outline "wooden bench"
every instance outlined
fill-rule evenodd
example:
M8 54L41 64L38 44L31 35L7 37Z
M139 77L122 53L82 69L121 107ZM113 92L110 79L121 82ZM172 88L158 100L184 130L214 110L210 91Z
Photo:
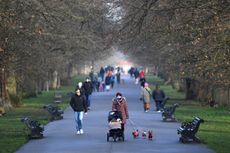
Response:
M194 119L190 122L183 122L180 128L178 128L177 133L180 134L181 134L181 136L179 140L180 142L184 143L193 141L198 142L200 142L200 139L199 138L195 136L198 131L200 124L204 122L204 120L198 117L194 117Z

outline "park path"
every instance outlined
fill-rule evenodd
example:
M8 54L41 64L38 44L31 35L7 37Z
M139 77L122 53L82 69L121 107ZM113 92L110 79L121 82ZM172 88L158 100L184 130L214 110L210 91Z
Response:
M171 123L162 122L161 118L161 114L154 111L153 110L148 113L144 113L141 102L139 100L139 86L135 85L133 80L126 76L123 76L126 84L120 85L115 85L114 89L108 92L104 92L94 93L92 99L92 109L88 114L84 116L84 121L83 125L84 131L84 135L76 135L74 119L72 110L69 108L65 109L64 119L59 121L52 122L45 126L44 138L30 141L19 149L16 153L141 153L186 153L213 153L215 152L209 149L205 146L206 145L193 143L189 144L182 144L178 141L179 137L177 134L177 129L180 125L180 123ZM122 93L127 98L129 110L130 119L133 123L128 122L125 131L125 142L106 142L107 124L107 117L108 113L111 109L111 100L118 91ZM142 130L152 129L154 137L152 141L143 138L133 139L132 134L133 127Z

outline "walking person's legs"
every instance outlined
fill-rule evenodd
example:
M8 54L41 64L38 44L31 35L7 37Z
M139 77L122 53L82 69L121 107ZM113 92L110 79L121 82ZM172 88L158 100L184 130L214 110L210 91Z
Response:
M155 101L156 103L156 111L160 111L160 105L159 101Z
M162 103L164 102L160 101L159 102L159 110L162 111L163 111L163 107Z
M150 107L150 103L148 101L146 104L146 110L149 111Z
M88 110L90 110L91 102L91 95L88 95L87 102Z
M75 118L76 124L77 134L83 134L82 124L83 122L83 111L81 112L75 112Z

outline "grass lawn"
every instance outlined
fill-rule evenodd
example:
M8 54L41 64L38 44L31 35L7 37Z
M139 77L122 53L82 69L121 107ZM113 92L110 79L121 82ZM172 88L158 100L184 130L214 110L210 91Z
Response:
M178 92L171 87L172 86L165 85L161 85L161 89L165 90L166 95L170 97L172 99L170 100L169 100L167 105L170 105L174 103L178 103L180 105L179 106L176 110L176 111L175 115L178 120L182 122L185 121L190 121L194 118L193 117L197 116L201 118L205 121L204 123L200 125L200 128L197 135L202 141L205 144L210 148L214 150L218 153L229 153L230 147L230 113L227 108L223 107L215 108L211 108L208 106L202 106L199 102L195 101L188 101L184 100L185 95L181 92ZM154 76L148 76L147 81L152 85L150 89L154 89L155 82L155 78L156 78L158 82L159 79Z
M47 111L42 108L44 105L52 103L55 91L53 90L48 92L44 92L40 95L36 97L32 98L23 99L22 104L22 106L15 108L14 108L3 117L0 117L0 153L11 153L15 152L18 148L28 141L28 139L26 133L25 126L20 120L24 117L29 117L38 120L41 124L46 124L50 121L51 117L47 112ZM58 105L62 108L65 108L69 103L69 98L67 95L68 92L73 92L76 85L78 81L83 81L85 77L86 76L79 76L75 78L74 77L73 86L63 87L59 90L58 91L62 94L63 98L63 102Z

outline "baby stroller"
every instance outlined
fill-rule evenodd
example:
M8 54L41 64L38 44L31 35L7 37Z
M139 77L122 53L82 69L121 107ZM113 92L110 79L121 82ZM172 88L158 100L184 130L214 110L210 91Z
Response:
M120 112L116 111L110 111L108 117L109 132L107 134L107 142L109 142L111 136L116 143L117 139L123 141L124 141L124 131L123 131L121 123L122 123L122 114Z

